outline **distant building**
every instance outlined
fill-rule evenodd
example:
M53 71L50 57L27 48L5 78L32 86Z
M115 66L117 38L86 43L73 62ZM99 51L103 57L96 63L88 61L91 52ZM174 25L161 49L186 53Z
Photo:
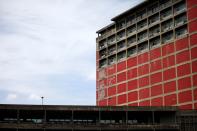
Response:
M49 105L0 105L0 131L135 131L133 130L143 131L196 131L197 127L197 111L192 110L188 111L182 111L175 107L121 107L115 106L117 107L81 106L71 106Z
M97 42L96 58L97 70L97 84L96 88L97 96L97 106L121 106L125 105L134 106L178 106L182 109L197 109L197 0L146 0L140 4L113 18L112 19L113 23L97 31L98 35Z

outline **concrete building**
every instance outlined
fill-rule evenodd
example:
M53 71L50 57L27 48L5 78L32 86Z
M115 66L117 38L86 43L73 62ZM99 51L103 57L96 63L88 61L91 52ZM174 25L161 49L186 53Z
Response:
M78 106L71 106L49 105L0 105L0 131L135 131L133 130L143 131L196 131L197 127L197 111L182 111L175 107L117 107L119 106L114 107Z
M113 18L111 24L103 28L98 31L96 56L97 72L97 86L96 84L97 102L97 106L120 106L124 105L135 106L178 106L182 109L197 109L197 12L197 0L147 0L132 8Z

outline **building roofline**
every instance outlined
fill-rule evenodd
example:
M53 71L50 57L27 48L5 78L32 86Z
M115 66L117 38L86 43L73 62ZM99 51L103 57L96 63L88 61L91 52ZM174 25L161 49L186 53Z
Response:
M159 107L145 106L112 106L103 106L85 105L31 105L13 104L0 104L0 109L18 109L35 110L39 110L45 108L43 109L50 110L83 110L96 111L101 110L106 111L104 110L121 111L175 111L179 110L178 107L172 106L163 106Z
M115 21L125 15L138 8L141 6L145 5L147 2L152 1L150 0L144 0L144 1L131 8L120 14L116 16L111 19L113 21Z
M102 28L95 33L99 33L110 27L111 27L116 24L114 22Z

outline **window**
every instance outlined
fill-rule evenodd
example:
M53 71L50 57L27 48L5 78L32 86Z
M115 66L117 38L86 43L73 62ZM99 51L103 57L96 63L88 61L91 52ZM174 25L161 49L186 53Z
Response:
M149 43L150 43L150 49L151 49L159 45L160 43L160 36L159 36L157 37L156 37L152 39L151 39Z
M126 48L126 44L125 41L122 41L117 44L117 49L118 51L122 50Z
M121 52L117 54L117 58L118 62L126 58L126 51L122 51L124 52Z
M163 44L168 42L172 40L173 38L173 31L169 31L171 32L168 32L162 35L162 42Z
M142 21L137 24L137 28L138 30L142 29L147 26L147 20L146 19Z
M127 36L128 36L136 31L136 25L134 25L130 27L127 29Z
M175 26L179 26L185 24L187 21L187 17L185 13L181 15L180 15L175 18Z
M159 21L159 14L158 13L154 15L149 18L149 25L150 25L154 23Z
M114 64L116 61L116 55L112 55L114 56L109 57L108 62L109 65Z
M122 31L118 33L117 36L117 41L121 40L125 38L125 31Z
M100 61L99 64L100 68L105 67L107 65L107 61L108 60L104 59Z
M162 20L170 16L172 16L173 12L172 11L172 7L170 7L162 11L161 12L161 20Z
M153 14L159 10L159 8L158 3L156 3L152 5L148 8L148 15L149 15Z
M135 43L136 41L136 35L133 36L127 39L127 45L129 46Z
M145 31L138 34L138 42L140 42L146 39L147 37L147 31Z
M137 20L138 21L146 17L146 9L143 10L137 13L136 21Z
M162 9L166 7L171 5L172 1L170 0L160 0L160 8Z
M173 27L173 20L171 19L162 23L162 27L160 28L162 28L162 32L164 32L172 29Z
M101 59L105 57L106 57L107 53L105 48L104 50L103 50L99 52L100 58Z
M180 2L182 3L178 3L178 4L174 6L174 13L176 14L186 10L186 6L185 2Z
M116 45L112 45L114 46L109 47L108 51L108 55L110 55L116 52Z
M128 57L132 55L137 53L137 49L136 46L134 46L132 47L127 50L128 54Z
M114 44L116 42L115 35L114 35L108 38L108 45Z
M176 39L177 38L179 38L185 35L186 33L187 35L187 26L182 26L178 28L177 28L175 32Z
M135 23L135 16L133 15L134 16L129 16L126 21L127 22L127 26L131 25L131 24Z
M99 48L100 50L106 47L106 40L102 40L104 41L100 41L99 44Z
M119 30L125 27L126 25L125 20L123 20L117 23L117 30Z
M149 33L149 37L153 37L159 34L160 33L160 29L159 25L157 25L155 26L151 28L150 27Z
M138 45L138 52L141 52L145 50L148 50L148 42L144 42Z

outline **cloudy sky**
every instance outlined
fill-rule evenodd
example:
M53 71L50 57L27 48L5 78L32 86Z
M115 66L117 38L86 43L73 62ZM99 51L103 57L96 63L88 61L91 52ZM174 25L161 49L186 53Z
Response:
M47 104L53 104L74 105L78 104L83 105L96 105L95 91L96 87L95 83L95 55L96 45L95 41L96 37L96 31L109 23L111 18L128 9L142 1L143 0L0 0L0 104L41 104L41 96L45 96L44 103Z

